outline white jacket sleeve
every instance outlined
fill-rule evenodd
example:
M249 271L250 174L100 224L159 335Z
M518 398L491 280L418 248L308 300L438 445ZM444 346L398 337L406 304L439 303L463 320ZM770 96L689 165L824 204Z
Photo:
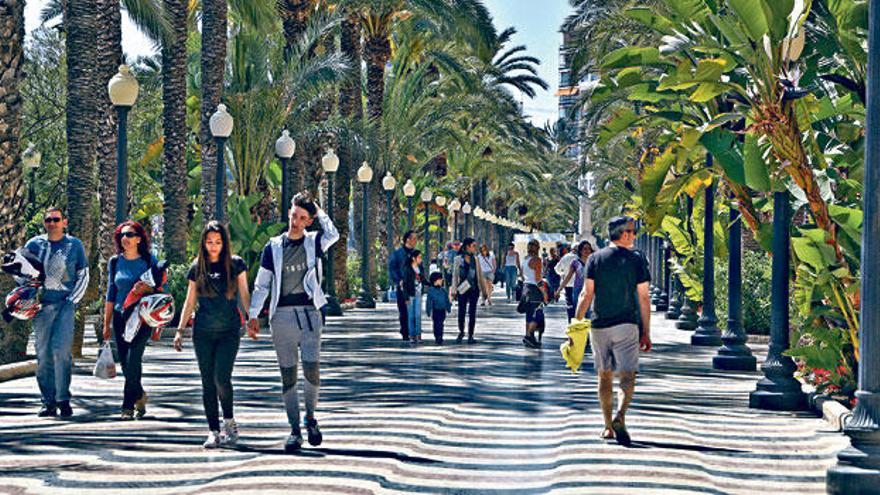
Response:
M321 238L321 251L326 253L339 239L340 237L339 233L332 220L322 209L318 209L318 212L316 216L319 223L323 231Z

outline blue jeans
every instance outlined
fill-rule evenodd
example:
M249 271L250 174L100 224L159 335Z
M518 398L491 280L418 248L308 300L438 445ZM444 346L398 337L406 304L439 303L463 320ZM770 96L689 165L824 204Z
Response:
M417 289L415 297L407 298L407 307L408 325L409 337L412 338L418 336L420 337L422 333L421 324L422 311L421 304L421 289Z
M66 300L58 303L44 305L40 312L33 318L33 324L38 365L36 375L44 405L53 405L59 402L70 400L70 389L72 366L72 347L74 331L74 317L75 305L71 302Z
M505 284L506 295L509 300L515 293L515 288L517 280L518 271L516 266L505 266L504 271L506 278Z

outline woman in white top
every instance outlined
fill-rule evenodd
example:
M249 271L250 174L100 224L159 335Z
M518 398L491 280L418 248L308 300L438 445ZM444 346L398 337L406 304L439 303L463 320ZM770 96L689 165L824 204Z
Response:
M492 305L491 297L494 286L494 276L496 269L496 262L494 254L490 251L488 246L484 244L481 247L478 258L483 276L485 286L484 299L481 305Z
M539 276L542 272L543 266L542 260L539 254L539 242L533 239L527 245L527 256L522 267L524 281L523 296L526 318L526 334L522 341L527 347L540 348L540 343L534 335L537 329L542 333L543 317L543 304L548 301L548 295Z

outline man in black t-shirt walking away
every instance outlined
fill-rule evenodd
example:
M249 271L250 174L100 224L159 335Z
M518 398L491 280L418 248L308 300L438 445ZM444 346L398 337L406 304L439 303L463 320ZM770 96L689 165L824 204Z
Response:
M593 302L594 315L590 339L596 370L599 376L598 392L605 425L601 438L609 440L613 438L620 444L626 446L630 445L630 438L625 425L625 415L633 397L638 364L639 351L648 352L652 346L650 335L650 298L649 289L650 277L647 261L642 253L633 250L636 233L633 219L629 217L615 217L609 221L608 230L612 244L591 255L586 265L586 276L577 307L576 318L582 319ZM612 420L612 401L613 377L615 370L619 376L618 410Z

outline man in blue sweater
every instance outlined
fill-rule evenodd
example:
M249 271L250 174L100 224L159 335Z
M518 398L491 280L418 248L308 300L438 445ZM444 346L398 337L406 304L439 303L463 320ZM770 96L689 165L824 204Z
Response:
M406 267L408 258L417 245L418 238L414 231L410 230L403 235L403 245L392 253L389 257L388 264L388 269L390 282L396 293L396 300L399 313L400 334L404 341L409 341L408 321L406 299L403 289L404 268Z
M44 212L44 226L47 233L31 238L24 247L42 261L46 273L41 300L42 308L33 320L37 361L36 375L41 394L42 406L38 417L69 417L73 414L70 402L70 387L72 367L72 348L74 332L74 318L75 308L85 293L89 279L88 261L81 241L66 234L67 220L62 211L54 206Z

